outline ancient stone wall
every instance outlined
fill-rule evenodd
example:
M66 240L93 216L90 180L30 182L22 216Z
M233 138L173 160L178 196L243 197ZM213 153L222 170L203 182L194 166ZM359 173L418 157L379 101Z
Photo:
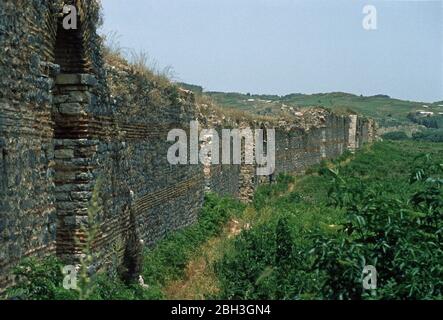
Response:
M98 268L129 254L138 240L144 240L146 245L152 245L169 233L195 222L203 204L205 192L214 192L224 196L234 196L246 201L250 200L259 183L271 183L278 173L301 173L312 164L339 156L349 147L352 151L375 138L375 124L369 120L335 115L325 110L307 110L303 116L265 121L261 119L229 119L215 112L203 113L193 94L180 89L171 83L121 59L105 57L96 29L100 21L99 7L95 1L3 0L0 4L0 156L0 291L12 283L11 269L25 257L56 255L68 263L76 263L82 253L86 237L85 231L92 221L99 230L93 244ZM256 177L256 165L170 165L166 157L171 143L166 140L170 129L182 129L189 133L190 120L200 120L203 129L244 128L276 129L276 172L270 177ZM79 29L65 31L61 26L61 12L63 4L74 4L78 7ZM91 210L93 193L99 196L95 210ZM94 211L93 221L87 215ZM201 147L208 141L200 141Z
M0 3L0 138L2 170L2 190L0 190L0 289L11 281L8 277L10 268L24 257L29 256L52 254L56 249L57 218L55 185L54 130L55 126L53 118L55 79L56 74L60 72L60 67L55 65L57 36L60 22L61 1L37 0L5 0ZM95 32L98 16L98 8L95 3L85 2L81 4L84 10L79 29L75 32L80 40L78 45L90 49L83 52L83 61L77 63L82 72L94 72L103 82L103 75L96 68L100 63L100 53L94 49L99 47L99 39Z
M279 130L277 133L277 150L276 173L302 173L307 168L322 161L335 158L342 154L347 148L349 137L349 123L348 118L335 115L324 110L317 115L318 122L313 126L309 126L302 128L292 128L288 130Z
M223 147L220 141L219 148L219 152L220 158L218 164L211 163L213 157L208 157L207 162L208 163L204 163L205 189L206 192L212 192L217 194L221 196L226 196L239 197L240 188L239 179L241 166L233 164L225 164L221 161L221 157L223 153ZM209 141L203 141L201 144L202 147L206 145L211 142L209 138ZM221 130L217 130L217 131L221 140L222 135ZM230 144L232 151L232 141Z
M61 26L62 1L24 1L5 1L0 4L0 39L2 50L0 70L0 148L1 159L0 222L0 289L11 283L10 268L27 256L56 254L68 263L77 262L86 237L84 228L88 226L88 210L93 191L99 192L100 208L94 219L100 230L94 242L100 265L106 262L114 243L119 243L120 252L114 253L123 256L127 240L134 234L148 244L153 244L167 233L194 222L203 201L203 171L201 166L170 166L166 157L169 144L165 137L170 128L186 128L190 120L195 119L192 96L182 94L170 82L161 86L154 80L124 65L114 66L104 65L101 40L95 32L99 19L97 4L93 1L75 1L79 14L79 29L66 31Z
M335 115L325 109L308 109L301 117L286 120L276 118L272 121L248 120L242 118L235 120L225 118L209 121L201 120L207 128L218 126L228 128L234 126L240 129L250 128L252 130L261 129L265 132L269 129L275 129L275 145L276 157L275 170L271 176L256 176L257 164L244 164L244 158L241 166L205 165L206 190L223 195L238 196L241 200L250 201L257 187L262 183L273 183L278 174L283 173L299 174L304 172L307 168L324 160L334 159L339 156L352 145L356 146L363 143L363 136L368 143L368 136L364 133L369 130L366 120L354 116L356 126L351 130L351 117ZM217 129L219 137L222 137L221 130ZM217 118L211 113L210 118ZM218 153L222 154L221 146ZM256 150L253 144L252 149Z
M119 208L112 202L119 201L121 206L129 205L135 208L137 228L139 234L148 244L152 244L170 232L194 222L202 205L204 193L204 174L202 165L172 165L168 163L167 155L171 142L167 141L168 132L172 129L182 129L189 132L190 122L196 118L193 98L192 94L184 93L169 83L162 86L127 65L122 64L118 66L108 66L108 82L115 110L114 119L120 137L114 137L121 145L112 162L102 168L107 168L107 178L120 189L110 197L107 212L114 211L113 215L118 217ZM121 195L134 193L133 200L128 203L129 199Z

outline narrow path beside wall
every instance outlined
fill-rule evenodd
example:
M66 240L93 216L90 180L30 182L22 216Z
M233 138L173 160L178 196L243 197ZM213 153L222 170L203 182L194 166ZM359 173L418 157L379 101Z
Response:
M216 261L222 258L223 254L228 250L234 238L241 234L242 231L254 227L253 222L258 220L259 213L251 206L248 206L240 217L236 217L227 223L222 233L203 244L196 252L200 253L188 262L185 272L185 277L177 281L173 281L166 285L163 291L165 298L171 300L204 300L216 296L219 291L217 276L213 270L213 266ZM300 185L307 176L298 176L294 183L290 184L287 190L279 196L283 197L297 189L297 185ZM344 159L340 164L342 166L349 164L355 156L353 155ZM332 169L337 166L329 162L328 167Z

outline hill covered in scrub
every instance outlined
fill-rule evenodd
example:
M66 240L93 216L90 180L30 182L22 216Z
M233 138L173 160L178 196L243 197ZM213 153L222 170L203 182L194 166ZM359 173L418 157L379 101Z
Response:
M308 107L322 107L330 109L335 112L353 112L367 116L376 120L380 127L394 127L408 125L417 127L417 123L411 120L410 114L420 110L428 112L433 112L437 117L443 110L443 102L430 103L409 101L392 98L386 95L362 96L341 92L310 94L312 95L297 93L283 96L273 95L246 94L233 92L229 93L210 91L204 91L202 87L195 85L180 83L179 85L198 94L204 94L210 97L219 105L223 107L235 108L243 111L247 111L262 115L272 115L287 111L292 112Z

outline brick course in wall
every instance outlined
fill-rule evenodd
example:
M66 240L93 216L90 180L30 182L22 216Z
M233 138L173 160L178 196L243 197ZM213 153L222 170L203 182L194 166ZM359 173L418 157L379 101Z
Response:
M276 128L276 173L300 173L321 160L335 158L349 148L355 149L375 139L375 122L358 117L338 116L324 110L306 113L313 122L307 126L305 118L273 123L260 121L231 121L201 114L193 95L169 83L163 84L124 62L110 62L103 57L102 41L95 31L100 20L99 7L95 1L29 0L3 0L0 4L0 176L0 291L13 283L10 269L26 257L56 255L68 263L76 263L82 253L82 241L93 190L99 193L101 211L95 218L99 231L94 243L98 267L108 264L111 255L116 255L120 262L137 240L143 239L147 245L153 245L169 233L195 222L203 204L205 192L214 192L224 196L232 196L249 201L259 183L272 181L272 177L256 177L254 165L169 165L166 155L171 143L167 141L167 134L173 127L188 130L190 121L199 119L205 127L220 130L225 127ZM61 29L60 15L63 4L76 4L79 10L79 29L68 31ZM116 253L115 243L122 244Z

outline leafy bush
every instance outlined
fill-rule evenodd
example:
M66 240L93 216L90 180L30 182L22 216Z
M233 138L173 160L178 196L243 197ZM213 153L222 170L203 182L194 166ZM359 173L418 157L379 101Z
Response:
M145 250L142 274L147 287L143 287L138 284L127 284L114 273L101 272L92 278L88 286L91 292L84 298L92 300L122 300L159 299L163 298L162 288L168 281L176 279L183 275L187 263L197 251L202 243L221 232L230 218L241 216L245 206L238 201L209 194L206 198L205 204L201 212L198 222L194 225L169 235L155 247ZM14 272L20 281L8 293L9 297L21 299L38 300L69 299L79 299L79 293L75 291L70 291L63 289L62 263L54 257L41 260L25 260Z
M415 133L413 136L413 140L418 141L437 142L443 142L443 130L435 130L429 129L431 130L426 130L421 132Z
M59 260L53 257L49 257L42 261L35 259L25 259L19 266L15 268L14 273L16 277L16 285L7 291L6 296L10 299L50 300L67 299L75 299L78 294L63 289L61 285L63 281L64 276L62 272L63 265Z
M397 131L393 132L389 132L383 135L382 138L387 140L391 140L395 141L400 140L408 140L410 139L405 132L401 131Z
M418 192L412 194L409 201L403 201L391 194L386 194L383 185L378 184L365 188L350 185L334 189L336 204L346 209L346 219L336 238L325 238L320 234L314 235L314 251L318 256L315 267L326 272L327 276L322 292L329 298L359 299L365 296L358 284L361 280L361 271L365 265L377 266L380 288L377 292L377 298L398 299L427 299L443 296L443 267L441 263L443 258L441 230L443 230L443 203L442 182L440 178L432 178L432 174L439 174L443 173L439 164L430 163L429 158L413 171L411 183L420 183Z
M442 129L443 127L443 115L425 116L426 117L421 116L417 116L417 115L412 113L408 115L408 119L415 123L422 125L428 128L438 129Z
M412 142L386 142L376 144L372 150L357 154L356 159L348 165L335 169L323 170L322 176L307 177L294 192L310 191L312 199L302 194L296 202L286 201L286 197L268 200L274 211L269 221L243 233L234 241L233 245L215 265L221 288L219 298L252 299L441 299L443 295L443 246L442 236L443 224L443 185L442 150L435 145ZM378 289L372 292L364 290L362 284L362 270L367 265L376 266L378 274ZM327 201L323 203L321 194L311 189L310 181L321 190L327 185L329 189ZM425 150L434 154L415 157Z

